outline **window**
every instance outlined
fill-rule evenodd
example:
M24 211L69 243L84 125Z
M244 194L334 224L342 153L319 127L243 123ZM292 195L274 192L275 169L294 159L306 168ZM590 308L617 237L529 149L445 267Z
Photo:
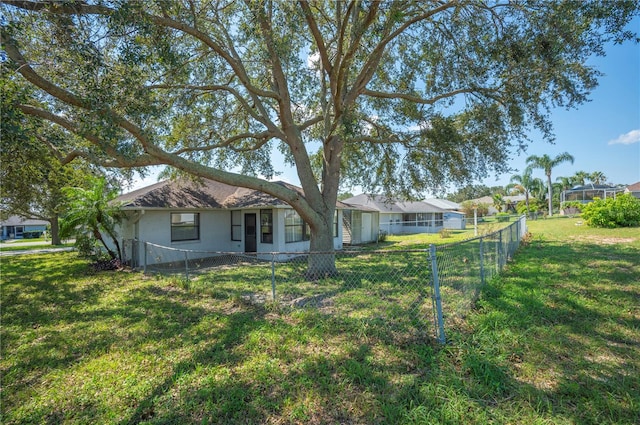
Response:
M333 236L334 238L338 237L338 212L336 209L334 216Z
M242 241L242 226L241 222L242 218L242 214L240 210L231 211L231 241Z
M171 242L177 241L198 240L199 238L199 213L171 213Z
M273 214L272 210L260 210L260 226L261 242L264 243L269 243L269 244L273 243Z
M407 213L403 214L403 226L416 226L416 214L414 213Z
M301 218L296 211L292 210L285 210L285 243L304 241L309 240L310 238L308 225Z
M443 227L443 213L435 213L435 226L438 227Z

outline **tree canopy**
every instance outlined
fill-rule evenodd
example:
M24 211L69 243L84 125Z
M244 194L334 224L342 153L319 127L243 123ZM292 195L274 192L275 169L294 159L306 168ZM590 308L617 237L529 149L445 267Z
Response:
M238 1L51 1L3 0L2 44L9 61L2 68L13 78L36 88L32 96L14 105L24 113L47 120L82 138L85 142L57 149L64 162L81 157L104 166L131 167L166 164L188 174L264 191L292 205L311 226L311 249L331 249L332 218L339 189L358 185L369 192L416 194L508 170L509 153L528 144L529 130L536 129L548 140L554 139L548 112L555 106L576 107L597 84L598 71L586 64L590 54L603 54L604 43L634 38L623 28L639 11L637 1L600 2L512 1ZM270 157L275 148L296 171L306 196L268 181L278 174Z

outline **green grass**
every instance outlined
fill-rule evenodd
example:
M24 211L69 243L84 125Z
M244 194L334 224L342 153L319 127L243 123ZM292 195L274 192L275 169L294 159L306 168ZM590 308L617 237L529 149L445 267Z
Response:
M74 252L1 258L1 320L2 424L30 424L371 423L430 424L637 424L640 414L640 229L599 230L575 225L576 219L551 219L528 222L532 237L500 276L485 285L474 308L452 329L448 329L449 344L440 346L427 337L410 334L407 327L384 324L353 314L336 314L320 309L296 309L274 304L255 304L242 296L248 289L215 288L215 280L148 277L133 272L93 273ZM358 302L370 309L368 296L358 300L354 291L343 291L344 302ZM238 284L248 285L260 276L233 277ZM372 275L386 266L380 261L369 261Z

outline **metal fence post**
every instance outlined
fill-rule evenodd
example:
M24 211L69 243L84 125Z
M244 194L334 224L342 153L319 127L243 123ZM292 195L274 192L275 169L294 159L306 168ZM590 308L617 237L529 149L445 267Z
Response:
M146 275L147 267L147 252L148 248L146 240L143 244L144 248L144 260L143 273L145 273Z
M484 260L484 246L483 239L484 238L480 237L479 242L479 255L480 269L480 273L481 285L485 285L485 281Z
M271 274L272 292L272 296L274 303L276 300L276 292L275 271L275 254L272 254L271 267Z
M446 340L445 336L441 297L439 282L437 259L436 258L436 248L435 244L430 244L430 254L431 260L434 291L434 294L436 306L438 333L438 340L441 344L445 344Z
M185 275L187 280L189 280L189 273L188 256L188 251L185 250Z

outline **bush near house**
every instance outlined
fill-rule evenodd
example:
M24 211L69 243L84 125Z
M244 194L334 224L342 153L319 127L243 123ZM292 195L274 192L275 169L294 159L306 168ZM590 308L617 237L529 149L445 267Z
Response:
M582 217L589 226L606 228L627 227L640 226L640 199L634 197L629 194L623 194L616 197L603 200L595 197L594 201L584 206L582 212Z

